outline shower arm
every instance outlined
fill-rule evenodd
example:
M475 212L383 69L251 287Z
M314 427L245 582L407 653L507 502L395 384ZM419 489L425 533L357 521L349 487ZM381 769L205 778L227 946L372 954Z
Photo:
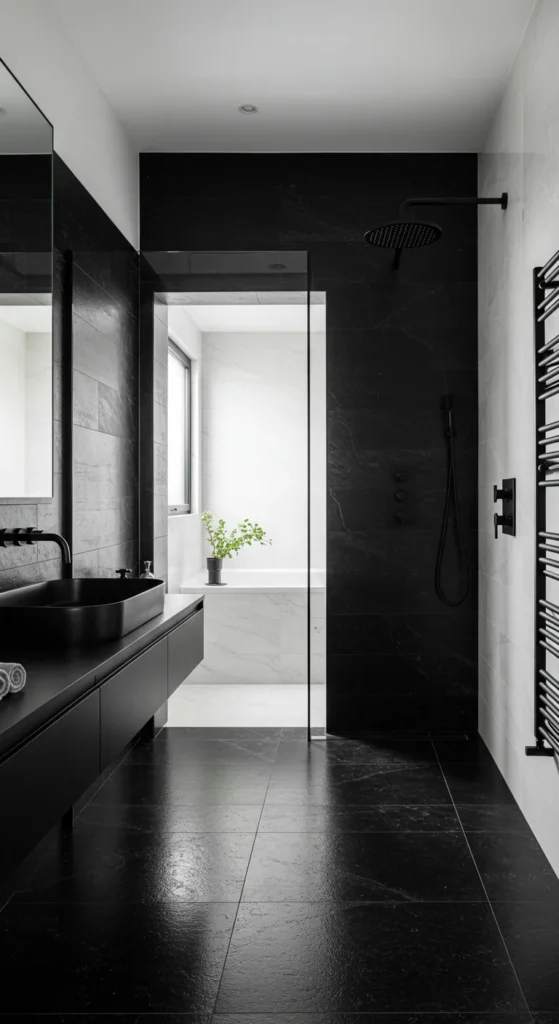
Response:
M508 203L508 193L504 191L500 197L487 198L483 197L457 197L453 198L441 197L429 197L411 198L404 200L400 206L400 217L402 218L405 211L409 206L432 206L455 205L499 205L503 210L507 209Z

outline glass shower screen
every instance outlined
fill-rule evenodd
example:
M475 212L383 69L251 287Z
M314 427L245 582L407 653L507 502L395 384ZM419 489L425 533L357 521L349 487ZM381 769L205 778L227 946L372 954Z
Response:
M166 574L169 592L205 593L205 658L169 703L169 724L214 727L294 728L317 738L325 734L326 659L325 640L326 554L326 428L325 295L310 291L307 252L143 252L142 257L142 323L144 379L154 374L153 438L144 424L144 445L154 452L152 463L160 468L153 492L153 546L163 548L163 519L168 532ZM167 397L156 381L165 377L165 362L178 348L188 361L191 417L185 435L167 419ZM174 494L166 507L164 466L187 458L191 501L186 511ZM222 557L221 586L208 583L206 557ZM202 511L213 515L210 523L201 521ZM149 545L151 525L141 532ZM232 552L226 549L233 529Z

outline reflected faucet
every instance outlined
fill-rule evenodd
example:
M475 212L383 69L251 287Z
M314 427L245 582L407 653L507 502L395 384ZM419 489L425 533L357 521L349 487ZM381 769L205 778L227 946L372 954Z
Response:
M9 544L16 546L20 546L26 544L30 545L42 541L51 541L57 543L60 548L64 565L70 565L71 561L71 553L69 544L64 537L56 533L44 532L34 527L22 528L24 527L17 527L10 529L0 529L0 547L5 547Z

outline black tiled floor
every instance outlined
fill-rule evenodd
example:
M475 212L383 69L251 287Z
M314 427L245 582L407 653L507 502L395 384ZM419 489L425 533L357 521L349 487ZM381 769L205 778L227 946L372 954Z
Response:
M45 856L14 896L16 901L62 903L109 902L239 902L254 841L254 833L213 833L207 834L165 833L139 834L79 823L74 834Z
M243 892L243 900L251 902L368 900L373 901L469 901L484 900L484 891L461 832L345 834L263 833L257 836Z
M198 904L159 903L155 905L121 904L69 904L63 905L10 903L0 915L0 946L3 969L2 1009L4 1013L121 1012L176 1012L213 1010L237 908L235 904L218 903Z
M381 805L358 805L354 806L273 804L267 802L263 809L258 832L287 832L306 833L339 832L345 833L461 831L462 827L455 809L451 804Z
M308 768L303 765L278 766L273 768L266 797L266 804L336 804L340 806L362 804L451 804L452 802L441 768L435 764L411 766L399 764L392 765L383 761L377 764L357 765L352 764L314 765Z
M499 902L493 905L498 923L529 1007L536 1011L559 1011L559 909L556 902L534 901Z
M72 835L51 837L21 871L12 898L0 914L1 1020L37 1020L77 1024L103 1020L179 1024L244 1024L531 1024L528 1009L535 1011L534 1024L559 1024L559 884L481 741L460 736L433 742L377 737L331 740L308 747L303 734L289 730L176 730L135 748L79 816Z
M465 1010L523 1010L524 1002L488 903L444 904L388 904L352 902L344 905L311 903L244 904L240 906L216 1007L217 1012L253 1011L411 1011L413 1007L420 1011Z
M530 834L490 833L479 832L466 834L476 865L484 884L488 897L492 901L525 900L556 900L559 915L559 881L534 837Z

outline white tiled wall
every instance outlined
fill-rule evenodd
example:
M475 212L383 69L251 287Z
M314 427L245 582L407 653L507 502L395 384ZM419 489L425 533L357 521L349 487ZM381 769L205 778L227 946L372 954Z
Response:
M533 742L535 487L534 426L534 372L532 306L532 269L546 261L559 247L559 3L555 0L538 1L479 161L480 195L498 195L505 189L509 194L509 209L480 208L479 286L480 594L480 730L555 870L559 871L559 772L552 758L526 758L523 747ZM493 484L509 476L518 478L518 536L493 538ZM548 321L549 336L559 331L556 317ZM559 419L559 408L548 402L550 418ZM559 505L550 529L559 530Z

